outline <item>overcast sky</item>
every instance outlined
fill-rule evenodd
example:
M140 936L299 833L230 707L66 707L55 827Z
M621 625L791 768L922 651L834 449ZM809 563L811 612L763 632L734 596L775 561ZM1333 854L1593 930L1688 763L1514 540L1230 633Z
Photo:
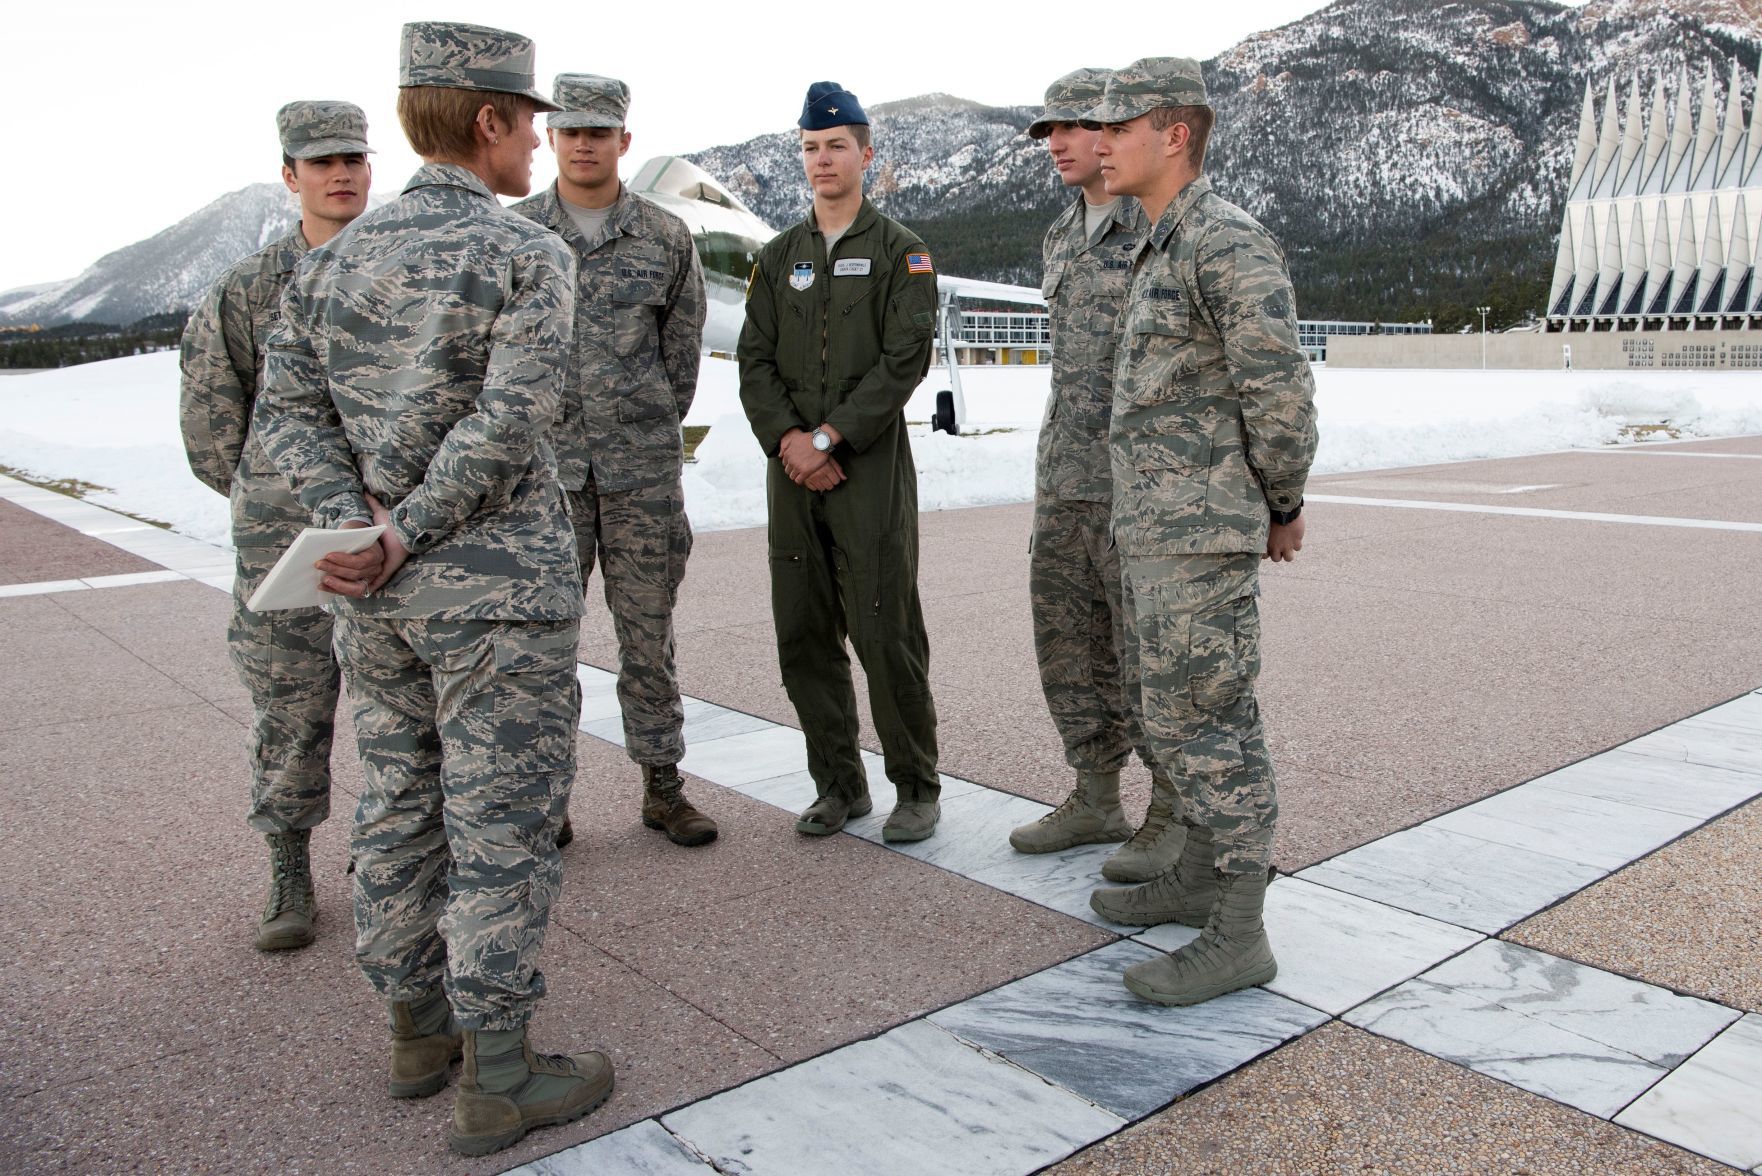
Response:
M9 10L7 66L0 74L0 116L12 148L0 194L0 222L8 226L0 256L0 289L72 277L104 253L151 235L226 192L279 174L273 112L292 98L342 98L361 104L368 114L377 192L394 194L417 164L396 126L395 105L399 28L408 19L454 19L510 27L536 40L541 89L560 71L596 72L621 77L632 86L630 174L651 155L684 153L792 127L808 82L839 80L869 105L939 90L990 104L1037 103L1047 82L1077 65L1119 65L1144 55L1213 56L1255 32L1279 27L1325 6L1315 0L1249 0L1058 7L1070 15L1055 23L1031 18L1038 5L909 0L861 4L702 3L684 0L498 6L358 0L274 7L249 3L107 3L38 1ZM534 185L548 184L555 171L543 147L535 162Z

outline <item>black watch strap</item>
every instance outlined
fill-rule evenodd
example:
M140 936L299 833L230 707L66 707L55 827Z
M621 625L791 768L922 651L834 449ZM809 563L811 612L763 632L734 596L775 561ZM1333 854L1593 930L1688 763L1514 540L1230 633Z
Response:
M1270 510L1271 521L1280 525L1287 525L1297 519L1302 512L1303 504L1301 498L1295 507L1288 511Z

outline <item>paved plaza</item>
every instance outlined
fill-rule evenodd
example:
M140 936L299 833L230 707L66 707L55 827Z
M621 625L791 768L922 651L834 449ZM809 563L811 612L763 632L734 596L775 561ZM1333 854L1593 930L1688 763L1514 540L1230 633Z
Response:
M0 478L0 1034L0 1171L422 1172L857 1174L1762 1172L1762 481L1762 437L1657 444L1322 477L1310 483L1308 546L1296 563L1264 569L1262 698L1283 812L1266 920L1281 971L1271 984L1182 1010L1138 1002L1118 982L1124 968L1195 933L1106 925L1086 905L1108 845L1024 858L1005 834L1063 799L1071 781L1035 678L1026 589L1029 505L925 514L921 578L942 744L943 823L933 840L891 848L879 840L891 793L865 725L876 813L823 840L791 828L814 791L776 666L763 530L699 535L677 615L690 796L723 827L712 846L682 850L639 823L639 775L618 744L614 639L595 577L580 651L584 696L572 844L543 959L549 990L533 1030L540 1049L605 1048L619 1087L603 1109L484 1160L445 1151L451 1097L399 1102L384 1095L385 1016L353 963L347 821L361 782L346 717L339 732L333 817L313 835L321 934L305 951L262 956L251 945L268 869L261 839L244 827L247 700L223 649L231 554L50 490ZM1148 801L1148 774L1134 765L1124 791L1134 818Z

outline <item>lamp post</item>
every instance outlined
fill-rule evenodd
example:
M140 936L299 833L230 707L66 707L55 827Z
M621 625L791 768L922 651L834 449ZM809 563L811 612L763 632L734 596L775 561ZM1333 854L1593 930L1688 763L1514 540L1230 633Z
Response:
M1487 329L1486 322L1491 306L1480 306L1476 308L1481 318L1482 352L1482 366L1483 372L1487 367Z

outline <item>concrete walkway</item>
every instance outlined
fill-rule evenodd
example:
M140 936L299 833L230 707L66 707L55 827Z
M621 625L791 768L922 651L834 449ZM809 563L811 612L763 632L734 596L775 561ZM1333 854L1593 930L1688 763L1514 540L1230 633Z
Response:
M246 702L226 664L225 554L44 490L0 482L0 1022L16 1046L0 1080L6 1169L491 1171L552 1153L540 1170L706 1172L1031 1172L1073 1154L1072 1171L1699 1171L1762 1167L1762 438L1608 450L1320 479L1312 486L1310 546L1295 565L1267 570L1262 685L1284 803L1279 856L1283 877L1268 900L1282 976L1199 1010L1163 1010L1131 1000L1116 975L1171 936L1099 925L1085 904L1105 850L1022 859L1002 842L1067 790L1067 772L1038 694L1024 590L1028 507L926 515L923 576L945 768L942 833L905 854L876 842L887 783L876 765L877 817L825 842L797 838L789 818L812 794L775 668L762 531L700 536L678 619L694 796L723 823L723 839L687 852L642 829L606 673L617 661L603 607L589 608L575 843L554 917L537 1039L542 1048L607 1047L619 1069L613 1100L583 1121L472 1164L447 1155L442 1140L449 1099L396 1104L382 1095L383 1030L372 994L350 961L346 831L341 819L316 835L323 933L312 949L261 957L249 947L265 872L242 819ZM345 817L360 772L346 748L337 755L337 809ZM1129 803L1141 808L1147 778L1132 774Z

